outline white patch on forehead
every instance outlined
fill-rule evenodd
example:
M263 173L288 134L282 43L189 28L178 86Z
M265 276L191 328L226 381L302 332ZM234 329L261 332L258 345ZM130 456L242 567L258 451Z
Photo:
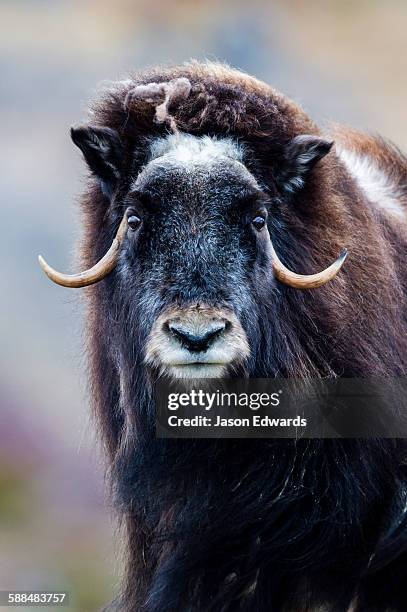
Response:
M181 171L192 177L196 174L200 181L203 175L216 176L225 183L225 190L229 182L237 177L255 189L260 189L259 184L243 163L244 149L243 145L230 138L219 138L207 136L196 136L181 133L158 138L151 141L148 159L146 164L132 185L132 189L138 189L158 171Z
M167 160L180 165L205 165L225 159L242 162L243 156L243 146L229 138L217 138L206 136L199 137L188 134L176 134L161 138L157 138L151 143L150 152L150 161L165 157Z

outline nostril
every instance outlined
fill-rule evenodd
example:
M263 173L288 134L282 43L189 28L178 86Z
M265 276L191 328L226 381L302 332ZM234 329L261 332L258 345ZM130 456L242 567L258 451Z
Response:
M176 323L170 323L168 326L169 331L176 337L183 347L192 352L199 352L206 351L213 342L217 338L223 333L227 324L221 321L207 330L200 332L199 333L185 328L180 324Z

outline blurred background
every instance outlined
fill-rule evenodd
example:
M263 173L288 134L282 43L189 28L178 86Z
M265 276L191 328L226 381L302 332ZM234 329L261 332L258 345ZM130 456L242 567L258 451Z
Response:
M103 467L94 426L89 417L81 333L82 311L79 293L54 286L42 274L36 262L40 251L60 270L72 270L72 255L80 227L77 200L85 173L79 152L70 142L68 128L84 119L88 101L102 81L124 77L128 71L162 62L181 62L192 57L224 60L267 81L301 103L316 120L335 120L382 133L407 150L406 108L407 96L407 3L403 0L277 0L273 1L173 0L0 0L1 93L0 98L1 143L0 148L1 203L0 392L0 589L61 589L70 591L72 610L89 612L97 609L113 595L120 572L119 548L115 542L115 525L104 492Z

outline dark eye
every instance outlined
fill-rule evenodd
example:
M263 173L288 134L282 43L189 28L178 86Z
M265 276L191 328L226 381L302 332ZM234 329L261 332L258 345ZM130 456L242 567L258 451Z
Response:
M133 215L128 216L127 220L128 222L129 228L134 231L135 230L140 226L142 222L140 218L136 215L132 214Z
M252 220L252 224L254 228L258 231L259 231L264 227L266 223L266 219L264 216L260 215L256 215Z

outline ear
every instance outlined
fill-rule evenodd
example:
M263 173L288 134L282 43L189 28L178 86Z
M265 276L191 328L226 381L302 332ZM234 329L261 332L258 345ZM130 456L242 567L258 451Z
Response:
M279 180L284 190L292 193L300 190L305 184L307 177L317 162L328 154L333 145L333 141L329 141L312 135L300 135L293 138L285 148L283 166L280 175Z
M89 168L93 173L97 177L101 180L103 190L109 197L116 184L119 177L123 156L123 146L117 131L107 127L80 126L71 128L71 137L73 141L81 150Z

